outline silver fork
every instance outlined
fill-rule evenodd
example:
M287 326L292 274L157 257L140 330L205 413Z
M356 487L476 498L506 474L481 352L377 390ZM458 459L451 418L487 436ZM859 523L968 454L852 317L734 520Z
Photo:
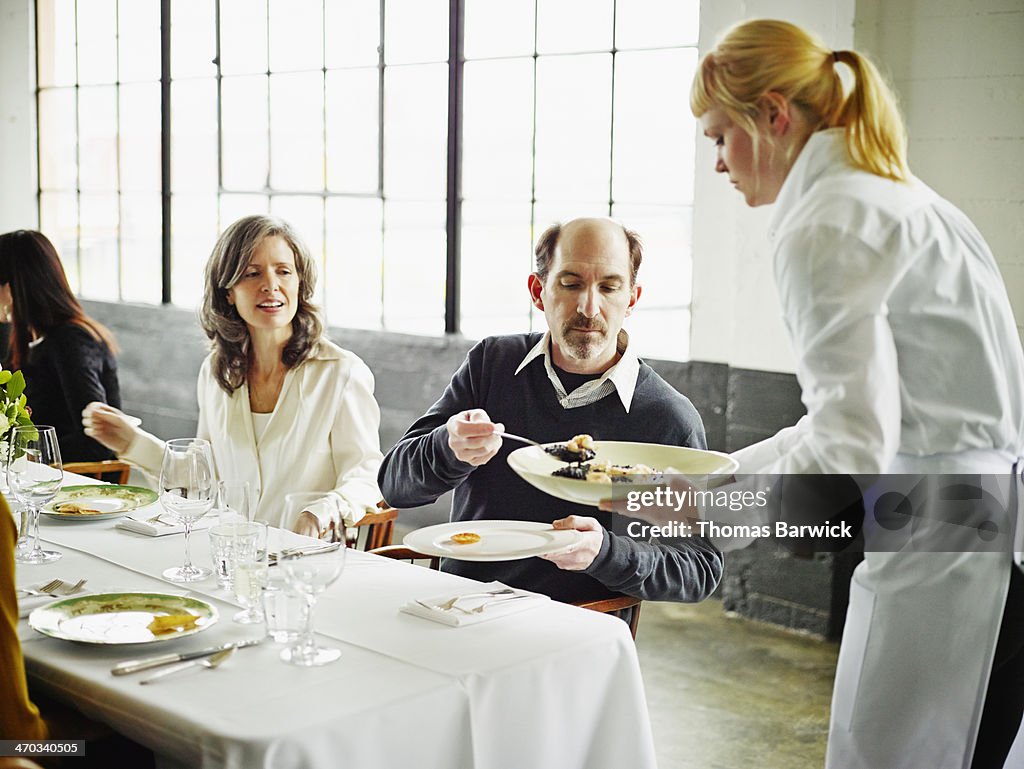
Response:
M81 591L86 583L87 579L81 579L72 585L59 578L55 578L50 582L38 589L30 589L24 588L19 591L26 595L37 596L49 596L54 597L69 596Z
M472 597L481 597L500 596L515 593L514 589L508 588L494 590L476 593L469 593L456 596L440 604L435 607L443 611L447 611L457 607L456 604L461 600Z
M490 606L495 604L508 602L517 599L531 597L524 594L517 594L515 595L499 597L485 602L471 609L466 609L457 605L453 606L452 608L469 615L481 613Z

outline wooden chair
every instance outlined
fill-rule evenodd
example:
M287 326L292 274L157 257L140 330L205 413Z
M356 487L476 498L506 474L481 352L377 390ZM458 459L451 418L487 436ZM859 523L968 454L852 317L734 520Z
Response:
M70 462L63 465L63 470L104 481L121 485L127 484L131 469L131 464L118 460Z
M607 597L577 602L572 603L578 607L598 612L613 614L627 622L634 641L636 637L642 603L641 599L617 593L610 593ZM431 556L402 545L391 545L367 550L372 553L397 560L403 560L411 562L422 560L429 561L429 568L439 570L440 558L436 556Z
M355 526L347 527L345 531L347 547L357 548L369 551L391 545L395 521L398 513L397 509L389 506L385 501L381 500L377 505L377 512L367 512Z

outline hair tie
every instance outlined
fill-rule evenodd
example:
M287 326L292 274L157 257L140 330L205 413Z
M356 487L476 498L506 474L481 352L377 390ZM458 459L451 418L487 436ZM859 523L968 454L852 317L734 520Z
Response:
M832 51L832 57L835 63L839 63L840 60L838 51Z

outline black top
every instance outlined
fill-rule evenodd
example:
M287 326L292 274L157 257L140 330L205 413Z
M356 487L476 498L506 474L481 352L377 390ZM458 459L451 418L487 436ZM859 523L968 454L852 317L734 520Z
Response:
M82 411L89 402L99 401L121 408L116 360L111 352L101 340L94 339L88 330L76 324L70 323L50 331L38 344L30 348L22 369L26 382L25 392L34 424L56 427L63 462L114 459L114 453L83 433Z
M549 522L573 514L596 517L606 529L600 553L586 570L579 572L560 570L553 563L538 558L486 563L443 560L442 569L484 581L496 579L513 586L544 593L562 601L578 601L603 596L611 590L650 600L699 601L711 594L719 582L723 566L722 554L707 540L699 537L641 541L609 532L611 515L549 496L521 480L506 463L507 455L518 446L507 442L490 462L476 468L455 458L447 442L446 420L452 415L472 408L484 408L493 421L503 423L508 431L543 443L563 441L579 433L589 433L597 440L639 441L699 448L707 447L702 422L693 405L642 362L629 413L615 392L594 403L571 409L562 408L539 356L515 376L515 370L541 337L537 333L486 338L472 349L440 399L408 431L384 459L377 479L387 503L400 508L427 504L454 487L452 521L510 519Z

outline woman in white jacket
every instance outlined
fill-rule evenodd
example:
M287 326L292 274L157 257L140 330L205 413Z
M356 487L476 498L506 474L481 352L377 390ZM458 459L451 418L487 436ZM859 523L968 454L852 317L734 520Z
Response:
M286 222L270 216L248 216L234 223L221 235L207 263L201 321L213 349L202 365L198 381L199 422L197 436L210 440L218 475L223 479L248 480L255 492L257 518L276 526L281 520L286 492L322 491L326 499L310 506L295 530L319 537L338 523L333 516L336 509L349 524L357 521L381 499L375 480L381 459L378 434L380 412L373 396L373 377L367 366L355 355L324 339L322 322L312 301L316 280L315 266L303 242ZM135 426L121 411L95 402L82 413L87 434L150 474L159 474L163 442Z
M694 80L690 107L717 148L716 171L726 174L750 206L776 204L770 230L776 281L787 328L798 357L798 377L808 414L797 425L737 454L743 473L989 473L1017 479L1015 464L1024 444L1024 356L999 270L984 240L965 215L912 176L905 161L905 132L892 94L868 60L854 51L833 51L807 32L785 22L758 20L737 25L704 57ZM1024 709L1024 594L1011 551L998 553L869 552L855 573L833 695L827 764L835 769L1002 767ZM838 76L841 64L854 76L848 92Z

